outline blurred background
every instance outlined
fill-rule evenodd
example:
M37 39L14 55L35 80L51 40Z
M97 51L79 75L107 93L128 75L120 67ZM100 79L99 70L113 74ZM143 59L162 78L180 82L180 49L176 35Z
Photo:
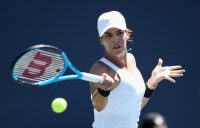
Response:
M134 31L132 36L134 40L129 46L136 58L138 67L143 75L145 82L149 77L152 70L157 63L159 57L164 60L164 65L174 65L178 64L182 65L186 72L183 77L178 79L175 85L167 81L163 81L152 96L151 101L141 112L141 121L145 114L151 112L158 112L164 115L170 128L195 128L199 126L200 102L200 88L199 84L200 76L200 61L198 56L200 55L199 46L200 38L200 19L199 15L200 9L200 2L196 0L156 0L152 1L126 0L76 0L72 1L62 0L57 1L53 0L0 0L0 7L0 81L0 127L13 128L13 127L26 128L44 127L53 128L57 127L62 128L91 128L93 120L93 109L91 103L88 83L83 81L78 80L64 81L40 88L25 87L17 84L12 80L10 69L13 61L20 52L26 48L36 44L50 44L61 48L66 51L71 61L76 67L82 71L88 71L93 63L102 57L103 51L98 41L97 24L97 20L100 14L107 11L116 10L121 12L125 17L129 28ZM68 102L68 108L63 114L56 114L51 111L51 101L57 97L64 97Z

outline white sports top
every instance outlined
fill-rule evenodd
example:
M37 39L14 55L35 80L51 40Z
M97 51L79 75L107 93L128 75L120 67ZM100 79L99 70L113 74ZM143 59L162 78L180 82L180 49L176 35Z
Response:
M99 112L94 109L94 117L93 128L138 128L139 114L140 116L142 98L143 98L145 90L145 84L143 79L139 70L135 66L135 70L132 72L121 69L105 58L100 59L100 61L104 63L110 67L115 71L117 72L120 77L120 83L115 89L111 91L109 96L108 98L108 102L105 108L100 112Z

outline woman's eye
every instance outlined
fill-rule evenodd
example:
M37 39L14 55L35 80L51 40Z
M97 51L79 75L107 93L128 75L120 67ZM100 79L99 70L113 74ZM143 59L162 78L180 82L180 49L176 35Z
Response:
M108 37L111 38L112 36L112 34L108 34Z
M112 37L112 34L105 34L105 36L103 37L110 38Z
M125 32L122 31L119 31L118 30L117 35L121 35Z

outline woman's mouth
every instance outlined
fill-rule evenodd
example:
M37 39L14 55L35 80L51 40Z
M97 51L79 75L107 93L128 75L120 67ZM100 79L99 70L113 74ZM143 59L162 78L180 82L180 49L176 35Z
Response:
M118 46L114 46L113 49L119 49L120 48L119 44Z

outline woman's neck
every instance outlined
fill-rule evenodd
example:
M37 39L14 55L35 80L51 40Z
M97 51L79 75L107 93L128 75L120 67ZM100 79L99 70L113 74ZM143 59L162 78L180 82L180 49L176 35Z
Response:
M105 53L105 58L107 59L120 68L127 68L127 54L126 52L123 56L117 57L119 56L114 56L107 53Z

